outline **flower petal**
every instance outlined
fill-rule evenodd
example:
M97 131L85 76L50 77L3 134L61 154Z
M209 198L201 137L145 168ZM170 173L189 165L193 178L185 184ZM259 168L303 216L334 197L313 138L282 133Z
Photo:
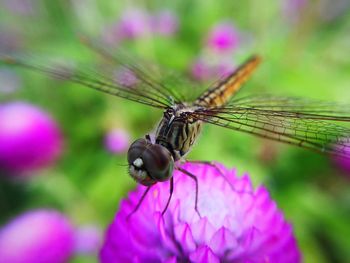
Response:
M194 251L196 249L196 245L193 238L191 230L188 224L187 223L183 223L175 226L174 232L176 240L181 244L183 250L187 253Z
M212 238L209 243L209 246L215 254L223 258L225 253L233 249L238 245L237 241L235 237L227 228L223 227L216 232Z
M215 230L214 226L211 225L207 218L208 217L203 217L197 222L192 224L191 227L192 232L195 242L200 245L203 244L208 243L212 237L215 232Z
M190 254L190 259L192 262L211 263L219 263L220 261L220 260L213 252L208 246L202 246L194 252Z

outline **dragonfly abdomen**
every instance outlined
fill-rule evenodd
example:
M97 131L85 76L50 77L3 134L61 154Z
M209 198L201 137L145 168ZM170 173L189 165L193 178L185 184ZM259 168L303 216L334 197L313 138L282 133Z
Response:
M238 68L225 79L217 82L213 87L209 89L205 92L195 101L194 105L209 107L219 107L225 105L231 98L241 87L248 79L260 63L262 59L258 56L253 56L247 60L243 65Z

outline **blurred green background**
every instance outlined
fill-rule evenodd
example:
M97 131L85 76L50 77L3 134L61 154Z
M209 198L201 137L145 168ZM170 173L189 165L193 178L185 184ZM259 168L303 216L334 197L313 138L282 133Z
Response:
M27 12L11 8L5 0L0 1L0 38L5 35L6 41L2 40L7 52L34 54L40 56L41 60L62 58L92 63L98 58L79 42L77 35L82 33L100 41L109 32L105 29L120 17L126 9L135 7L154 12L165 9L171 10L179 17L179 30L171 37L151 36L124 41L123 46L155 61L186 74L191 63L200 55L210 28L221 21L229 21L244 35L244 39L232 56L233 63L237 65L245 58L254 53L261 54L264 60L259 69L245 87L244 94L262 92L344 102L350 102L350 3L346 0L333 1L329 0L237 1L198 0L188 1L99 1L91 0L25 1L31 9ZM4 224L12 217L28 209L40 207L52 207L64 212L76 224L95 223L105 230L118 208L119 202L136 184L127 174L125 154L112 154L105 149L104 142L105 133L112 127L123 128L129 132L132 140L139 138L154 128L163 112L68 83L48 78L39 74L22 70L15 70L21 84L15 92L0 94L1 102L19 100L30 102L45 109L57 120L64 134L65 150L57 164L39 172L42 176L34 177L23 184L1 179L0 223ZM294 147L268 141L216 127L207 124L199 141L187 158L198 160L215 160L237 169L239 174L248 172L256 185L265 184L287 218L293 225L305 262L350 262L350 176L333 165L329 158ZM74 262L96 262L94 256L75 257ZM9 40L13 41L10 46L6 46Z

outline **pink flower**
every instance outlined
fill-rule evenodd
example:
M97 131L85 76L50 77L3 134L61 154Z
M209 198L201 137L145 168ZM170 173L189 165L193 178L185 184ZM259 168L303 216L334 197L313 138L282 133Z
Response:
M128 217L139 201L145 187L140 185L120 205L119 211L107 231L104 244L99 257L103 263L120 262L247 262L287 262L296 263L301 261L300 256L291 225L285 221L282 212L278 210L275 202L271 200L266 189L261 186L254 190L248 175L237 177L236 172L217 163L217 168L209 165L187 163L181 167L197 176L199 184L199 194L198 207L201 217L195 212L195 185L192 179L178 171L174 171L174 193L168 209L163 217L161 213L169 196L169 182L159 183L153 186L139 208L132 216Z
M149 14L144 10L134 8L136 9L129 9L124 11L118 25L118 30L121 37L123 39L127 38L128 39L133 39L143 37L150 33L151 25L151 18Z
M65 217L65 216L53 210L36 210L25 213L19 216L3 227L0 231L0 263L31 263L42 262L59 263L67 262L73 250L73 239L74 235L73 230L69 222Z
M53 163L59 156L62 150L62 137L58 126L51 116L36 106L23 102L12 102L0 105L0 170L5 171L11 174L27 174L32 170L45 167Z
M217 52L226 52L231 51L237 48L240 42L240 37L238 32L234 26L231 23L227 22L223 22L216 24L211 30L207 39L207 44L210 49Z
M150 34L151 30L152 19L148 12L142 9L131 8L124 11L120 19L105 27L102 33L102 38L104 42L108 45L116 45L125 40L128 39L134 40L142 38Z
M74 248L75 253L80 254L97 254L97 253L100 248L102 244L102 234L101 229L94 225L86 225L84 226L79 227L81 228L76 229L75 236L75 250Z
M165 36L169 36L173 35L177 32L179 24L178 18L175 13L169 10L163 10L153 16L153 32Z
M125 130L121 129L112 129L106 134L105 141L105 146L110 152L118 154L126 152L129 146L130 141L130 137L128 133Z
M153 14L150 13L146 10L134 8L130 8L123 12L121 18L116 22L106 27L102 35L105 43L111 45L115 45L126 39L130 39L134 40L142 38L151 34L165 36L171 36L175 34L178 30L179 24L178 18L175 13L170 10L163 10Z

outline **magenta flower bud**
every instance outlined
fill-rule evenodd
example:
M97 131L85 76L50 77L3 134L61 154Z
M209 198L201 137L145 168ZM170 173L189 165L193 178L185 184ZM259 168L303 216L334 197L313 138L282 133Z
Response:
M346 146L342 146L336 145L335 147L343 153L343 155L349 156L347 157L349 158L345 158L338 156L334 156L333 158L333 162L335 166L345 173L350 175L350 138L346 138L344 139L347 143L346 142Z
M113 153L120 154L126 152L129 146L130 138L129 134L124 130L122 129L116 129L118 128L110 130L106 135L105 140L105 146L107 150Z
M227 22L221 22L213 27L209 33L209 35L207 39L207 44L209 48L210 49L217 52L224 52L231 51L237 48L240 42L240 38L239 33L236 29L231 23Z
M62 150L62 139L59 128L51 116L36 106L23 102L13 102L0 105L0 171L11 174L27 174L32 170L45 167L53 163L59 156Z
M74 248L75 253L80 254L97 254L102 244L102 233L101 229L94 225L86 225L76 229L75 236L75 250Z
M135 39L146 36L146 35L150 33L151 25L151 20L150 16L145 10L139 9L129 9L125 11L124 11L118 25L118 34L121 36L118 38L127 39Z
M158 183L152 187L139 208L133 215L129 216L139 201L146 187L139 185L135 191L130 193L129 197L121 202L119 211L106 233L105 241L100 254L100 259L102 263L119 262L275 262L296 263L300 262L301 258L291 225L285 220L283 215L269 195L266 189L261 186L254 190L248 175L237 177L236 172L218 164L214 167L210 165L186 163L182 168L197 176L199 185L198 207L201 217L195 212L195 185L194 180L178 171L174 171L174 192L169 206L163 217L162 212L169 196L169 182Z
M69 222L65 217L65 216L54 210L35 210L23 214L16 218L6 225L1 228L0 233L0 263L34 263L41 262L60 263L67 262L73 250L74 232Z
M179 24L178 18L175 13L169 10L163 10L156 14L153 19L153 23L152 28L153 26L153 32L165 36L171 36L175 34L177 32Z

